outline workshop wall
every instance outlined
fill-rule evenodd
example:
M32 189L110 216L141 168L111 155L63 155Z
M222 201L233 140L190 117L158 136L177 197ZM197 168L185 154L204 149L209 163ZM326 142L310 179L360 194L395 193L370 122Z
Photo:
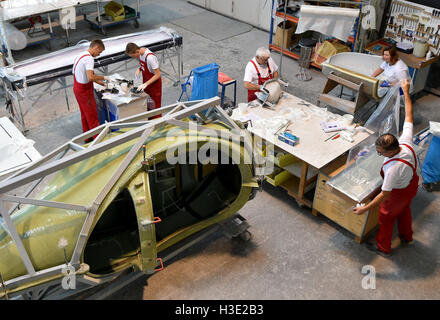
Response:
M263 30L270 31L270 20L272 0L189 0L188 2L202 7L238 20L244 22L248 23Z

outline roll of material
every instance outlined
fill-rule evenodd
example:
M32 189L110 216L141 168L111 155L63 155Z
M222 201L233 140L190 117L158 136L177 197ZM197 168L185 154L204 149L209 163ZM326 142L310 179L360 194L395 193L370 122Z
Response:
M27 40L25 34L19 30L14 26L8 22L5 22L6 31L6 35L8 39L8 43L11 50L15 50L16 51L24 49L27 45Z
M328 15L334 16L349 17L356 18L359 14L360 10L358 9L346 8L334 7L322 6L302 5L301 8L301 14L312 14L322 16L330 16Z
M296 32L298 34L311 30L316 31L328 36L332 36L346 42L352 29L356 19L359 16L360 10L358 9L331 7L318 6L302 5L301 8L300 15Z

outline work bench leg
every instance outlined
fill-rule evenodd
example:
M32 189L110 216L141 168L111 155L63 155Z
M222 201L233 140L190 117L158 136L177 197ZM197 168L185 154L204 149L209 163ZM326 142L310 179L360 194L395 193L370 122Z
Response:
M303 162L302 165L302 169L300 181L299 188L299 193L298 195L300 200L303 200L304 198L305 189L306 185L308 168L308 164L305 162Z

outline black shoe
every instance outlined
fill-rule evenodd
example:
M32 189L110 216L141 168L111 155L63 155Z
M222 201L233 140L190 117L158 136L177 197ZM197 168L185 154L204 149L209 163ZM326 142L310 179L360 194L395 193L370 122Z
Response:
M432 183L423 183L422 185L423 189L424 189L429 192L432 192L434 188L434 184Z
M391 253L387 253L380 250L375 243L367 242L366 241L365 246L366 248L372 252L373 252L380 255L384 257L390 257L391 255Z
M400 240L401 240L401 244L408 245L412 245L414 244L414 240L409 241L404 239L403 237L399 236Z

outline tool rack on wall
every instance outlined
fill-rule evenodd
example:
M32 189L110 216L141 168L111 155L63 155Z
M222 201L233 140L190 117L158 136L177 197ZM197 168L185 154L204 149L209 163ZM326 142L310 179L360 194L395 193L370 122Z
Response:
M391 39L397 42L406 43L412 43L418 39L426 41L434 54L439 55L440 31L440 10L422 5L403 0L393 0L390 7L390 13L385 30L384 37Z

